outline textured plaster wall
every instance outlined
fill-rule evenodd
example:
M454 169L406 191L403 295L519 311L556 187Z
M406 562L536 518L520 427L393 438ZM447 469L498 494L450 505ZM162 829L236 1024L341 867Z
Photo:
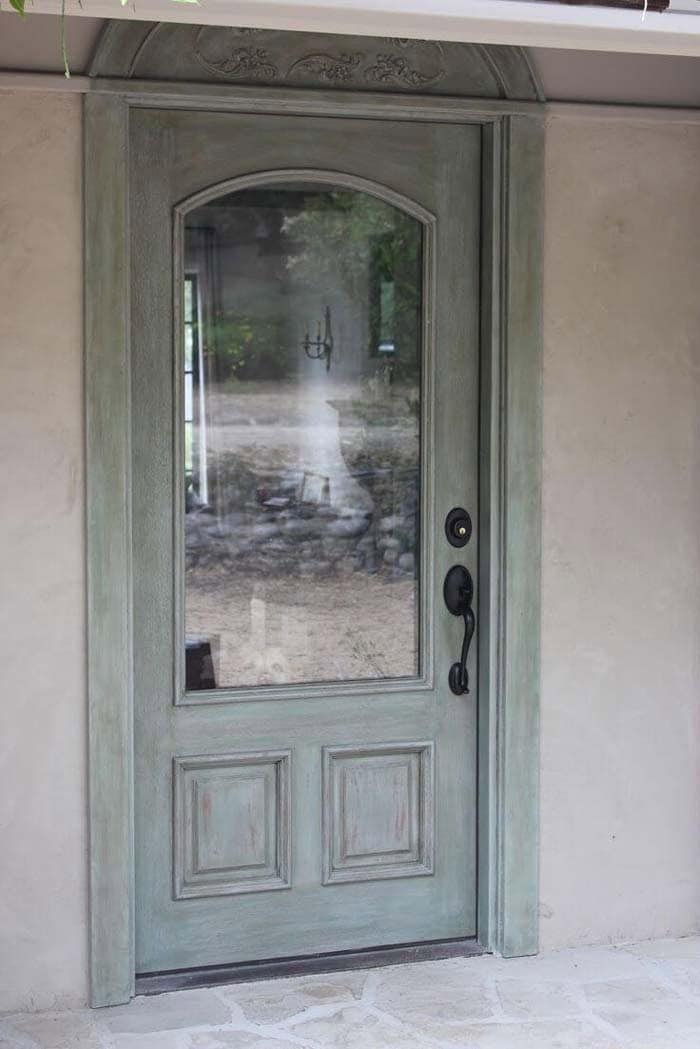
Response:
M544 439L544 558L541 889L543 946L595 943L691 932L700 923L700 127L553 119L548 125L546 171Z
M700 128L556 119L548 126L545 259L544 657L542 731L542 946L642 938L698 929L700 913L700 451ZM0 638L0 1010L79 1002L86 996L86 739L81 394L81 270L80 101L72 96L0 93L0 285L4 294L0 326L1 381Z
M0 873L0 1008L37 1007L83 1000L86 986L86 734L83 536L81 210L81 100L76 96L0 93L0 474Z

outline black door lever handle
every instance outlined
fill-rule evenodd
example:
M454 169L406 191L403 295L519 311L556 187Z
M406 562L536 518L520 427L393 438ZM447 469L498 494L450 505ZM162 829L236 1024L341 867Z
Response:
M449 673L449 685L454 694L461 695L469 692L469 680L467 666L468 653L475 629L475 616L472 606L474 591L473 580L469 571L463 565L456 565L449 570L445 578L443 589L444 600L449 611L456 616L464 616L464 634L460 660L452 664Z

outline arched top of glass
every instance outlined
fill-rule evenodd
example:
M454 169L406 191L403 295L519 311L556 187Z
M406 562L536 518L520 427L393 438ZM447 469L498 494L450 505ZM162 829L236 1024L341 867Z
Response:
M185 604L186 680L191 690L316 682L416 677L420 672L421 379L423 355L423 277L427 213L402 197L352 177L296 171L252 176L212 188L181 206L184 344Z
M255 189L260 190L287 190L291 193L341 191L367 195L411 216L426 226L431 227L435 221L433 214L419 203L382 183L340 171L291 168L249 174L232 178L199 191L176 205L176 213L183 217L196 208L230 197L234 194Z

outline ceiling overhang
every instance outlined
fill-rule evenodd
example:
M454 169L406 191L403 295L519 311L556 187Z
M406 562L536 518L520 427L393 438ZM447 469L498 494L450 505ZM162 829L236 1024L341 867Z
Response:
M674 0L664 13L621 8L523 0L302 0L202 0L198 3L178 3L171 0L138 0L134 7L121 7L117 0L66 0L66 12L72 15L135 20L250 27L373 36L610 51L686 55L700 55L700 3L690 0ZM32 10L38 13L61 13L61 0L34 0Z

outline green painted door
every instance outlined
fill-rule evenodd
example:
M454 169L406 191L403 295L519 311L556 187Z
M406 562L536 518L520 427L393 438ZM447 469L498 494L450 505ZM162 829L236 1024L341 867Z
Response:
M445 516L462 506L478 520L478 410L480 134L478 127L421 122L141 110L130 117L135 745L137 973L473 936L476 910L476 674L474 645L468 658L471 691L455 695L447 677L460 656L466 620L446 609L442 585L451 566L463 565L477 578L478 535L456 548L445 537Z

